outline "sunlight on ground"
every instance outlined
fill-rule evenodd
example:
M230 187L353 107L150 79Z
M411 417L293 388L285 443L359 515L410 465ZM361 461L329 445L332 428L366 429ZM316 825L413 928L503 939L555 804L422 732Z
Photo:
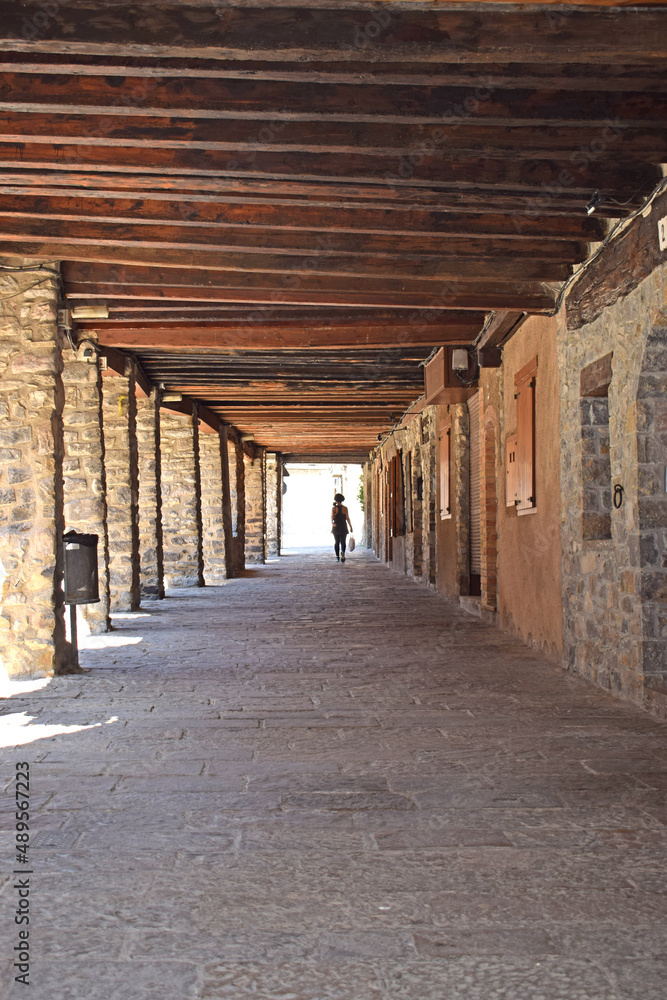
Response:
M91 634L84 637L80 638L78 645L79 649L101 649L125 646L133 644L137 644L143 641L143 636L131 636L115 635L111 633L94 635Z
M5 748L25 745L41 739L50 738L57 735L79 732L85 730L100 727L104 724L100 722L88 725L61 725L55 724L49 725L41 724L31 725L34 718L25 712L6 715L0 718L0 748ZM107 719L105 724L111 724L118 721L118 716Z
M22 681L9 678L4 671L4 669L0 668L0 698L7 698L42 689L50 683L50 677L45 677L35 678Z

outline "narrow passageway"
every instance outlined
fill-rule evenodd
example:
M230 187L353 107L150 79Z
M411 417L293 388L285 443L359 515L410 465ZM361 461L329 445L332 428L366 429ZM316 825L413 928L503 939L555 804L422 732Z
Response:
M664 1000L665 725L551 665L502 633L359 551L339 566L328 551L285 555L217 588L175 590L168 599L114 620L116 630L81 655L89 674L53 678L44 688L5 700L3 712L31 716L36 739L2 751L8 794L17 761L29 761L31 776L31 995L42 1000L535 1000ZM4 795L3 976L7 997L20 994L10 962L14 941L14 801ZM47 725L77 727L50 737ZM16 725L18 737L30 741L31 729Z

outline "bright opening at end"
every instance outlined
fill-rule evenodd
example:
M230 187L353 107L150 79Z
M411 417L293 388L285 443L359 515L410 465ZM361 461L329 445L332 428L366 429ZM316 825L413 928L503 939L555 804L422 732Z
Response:
M361 542L363 522L360 494L362 483L362 466L358 464L310 464L288 463L285 468L289 474L284 481L287 488L283 497L283 522L282 545L284 549L302 548L333 547L331 531L331 512L334 494L340 493L344 494L356 541Z

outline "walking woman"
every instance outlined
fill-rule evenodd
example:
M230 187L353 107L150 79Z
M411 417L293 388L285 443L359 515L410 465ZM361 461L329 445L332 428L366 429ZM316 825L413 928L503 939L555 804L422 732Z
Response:
M339 493L334 496L334 504L332 510L332 531L334 538L334 547L337 561L345 562L346 539L348 532L348 525L351 532L353 529L350 521L347 507L343 506L343 502L346 498Z

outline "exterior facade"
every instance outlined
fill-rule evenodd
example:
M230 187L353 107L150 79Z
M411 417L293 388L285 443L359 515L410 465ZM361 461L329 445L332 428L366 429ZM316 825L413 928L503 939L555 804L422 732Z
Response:
M606 246L570 287L555 315L527 317L503 343L490 368L479 351L480 367L465 389L444 390L405 416L399 429L383 440L366 465L365 478L371 497L367 512L367 537L379 558L461 604L607 690L664 715L666 710L667 650L667 270L658 240L658 223L667 210L664 195Z

